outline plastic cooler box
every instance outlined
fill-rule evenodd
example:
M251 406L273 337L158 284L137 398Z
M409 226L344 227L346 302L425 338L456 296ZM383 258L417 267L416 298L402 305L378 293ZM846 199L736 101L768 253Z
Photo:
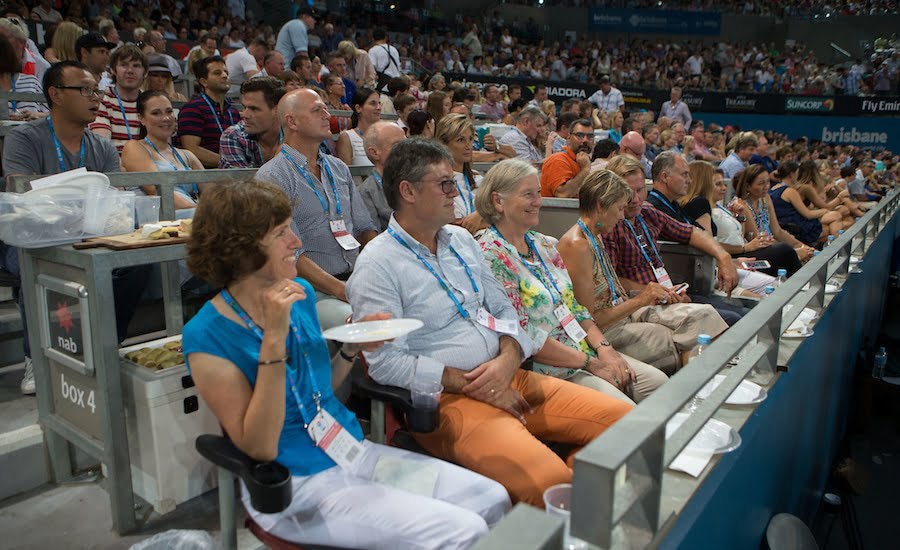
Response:
M181 339L179 335L120 349L123 393L134 492L150 504L160 514L171 512L178 505L217 487L215 466L200 455L194 447L197 436L207 433L219 434L221 430L217 419L199 396L185 364L157 371L135 364L123 357L126 353L148 347L159 347L168 342Z

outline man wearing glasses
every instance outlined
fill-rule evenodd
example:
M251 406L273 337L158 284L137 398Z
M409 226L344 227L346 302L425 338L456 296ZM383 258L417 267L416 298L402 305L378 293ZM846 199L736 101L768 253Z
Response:
M541 189L542 195L548 197L571 198L577 197L581 184L590 172L591 164L591 155L594 145L594 136L592 122L586 119L580 119L573 122L569 127L569 134L567 138L567 144L563 151L553 154L545 160L541 173Z
M425 325L407 337L396 338L378 351L366 354L370 376L381 384L410 388L419 383L439 383L443 386L437 430L413 436L429 453L494 479L505 486L513 500L541 506L543 491L552 484L571 482L572 472L567 464L537 438L580 446L587 444L632 408L629 404L575 384L521 369L520 364L532 354L532 343L519 324L517 315L501 284L492 276L479 246L465 229L451 224L455 219L454 198L458 195L450 152L431 139L413 138L396 143L385 163L383 184L388 204L395 209L386 231L373 239L362 253L346 288L356 320L374 311L389 312L393 317L420 319Z
M74 61L62 61L51 66L46 72L43 83L44 94L50 107L50 116L18 126L7 136L2 155L3 175L49 175L84 167L91 171L107 173L120 171L119 156L111 140L88 131L88 124L95 120L103 93L97 86L97 81L85 65ZM118 337L118 341L122 340L147 281L150 272L143 267L113 270L113 279ZM25 374L21 384L23 394L35 394L35 385L22 299L20 292L19 303L23 319L24 334ZM20 273L16 249L0 242L0 266L14 274Z

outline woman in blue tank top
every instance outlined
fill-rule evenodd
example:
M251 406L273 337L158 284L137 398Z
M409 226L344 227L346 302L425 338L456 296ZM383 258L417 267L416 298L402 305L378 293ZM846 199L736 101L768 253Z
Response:
M366 441L355 416L338 400L333 391L345 379L359 350L380 348L381 342L366 348L348 343L331 358L319 327L313 286L296 276L297 253L303 245L292 229L292 204L278 185L255 181L220 183L206 191L194 218L187 261L195 275L222 289L184 328L183 343L186 361L200 394L238 448L258 461L277 460L292 472L293 499L286 511L264 515L251 507L245 490L243 497L248 512L264 530L280 538L303 544L361 548L468 548L510 509L509 496L500 484L447 462ZM383 313L363 320L388 318Z

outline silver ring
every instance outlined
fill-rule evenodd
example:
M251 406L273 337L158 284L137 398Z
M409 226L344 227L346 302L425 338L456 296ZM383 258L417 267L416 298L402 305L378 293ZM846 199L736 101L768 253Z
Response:
M292 293L290 292L292 292L290 288L291 287L284 287L282 290L282 292Z
M491 394L495 393L495 389L491 388L493 389L490 389L490 393L493 393Z

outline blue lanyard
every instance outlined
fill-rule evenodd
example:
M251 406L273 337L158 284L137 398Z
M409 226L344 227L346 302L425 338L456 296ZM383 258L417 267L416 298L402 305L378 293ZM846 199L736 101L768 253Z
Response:
M215 119L218 128L220 133L224 131L220 121L218 114L209 98L205 93L201 93L200 95L208 105ZM233 116L227 105L223 106L223 112L227 112L230 121L230 125L234 125L234 121Z
M264 156L263 154L262 147L256 138L251 140L255 143L259 161L260 168L265 162ZM279 128L279 145L283 144L283 129ZM248 138L249 140L249 133Z
M524 237L527 245L539 261L546 276L556 294L554 295L551 287L547 285L543 276L534 269L528 261L519 254L517 250L516 253L526 267L532 274L548 291L551 295L552 300L556 303L556 296L562 303L562 293L556 283L552 273L537 249L532 238L526 233ZM495 225L491 225L491 229L507 244L509 248L515 249L503 236Z
M151 146L154 151L164 160L170 164L175 171L179 170L177 166L173 163L164 157L152 141L147 137L145 137L144 140L147 144ZM186 170L190 170L190 167L181 156L176 148L172 147L170 143L169 148L172 150L173 154L178 161L184 168Z
M132 132L130 128L130 124L126 114L123 102L121 99L116 87L113 88L114 94L119 104L119 108L123 118L123 122L127 133L129 141L132 139Z
M372 177L377 184L379 188L383 189L383 182L382 178L378 173L373 170L371 174Z
M286 149L282 146L281 152L297 169L305 179L309 186L315 193L327 217L329 213L329 208L325 198L321 194L316 187L307 170L290 157ZM341 217L342 211L340 201L334 178L327 161L323 161L323 166L330 183L333 193L337 215Z
M312 388L312 396L315 402L317 413L320 409L321 392L318 388L309 356L303 338L295 325L291 321L290 326L295 342L299 347L300 353L298 359L307 370ZM262 342L264 333L260 327L254 323L247 313L236 301L227 290L223 289L221 293L222 298ZM299 394L296 375L298 370L290 364L290 357L286 366L286 372L292 394L304 420L304 428L307 428L309 423L312 419L307 413Z
M443 289L453 302L461 316L466 320L470 320L470 314L463 307L461 303L455 294L444 280L426 260L417 252L392 228L388 226L387 231L394 239L408 250L414 254L417 258L435 278ZM450 244L449 249L456 257L465 270L476 296L476 300L480 303L478 296L479 290L473 275L469 267L457 251Z
M619 299L615 288L615 279L609 272L606 265L603 260L599 245L592 232L586 226L580 218L577 223L584 234L588 237L595 255L600 265L608 284L611 294L611 299L613 303Z
M474 202L472 196L472 188L471 183L467 175L463 172L462 174L466 185L466 193L464 193L460 187L459 182L454 179L457 190L459 192L460 196L464 197L464 203L467 207L466 214L470 214L475 212Z
M60 172L64 172L68 170L68 168L63 155L61 146L55 133L55 130L50 116L48 116L47 121L56 151L58 159ZM78 168L85 167L85 139L82 134L79 155L79 163Z
M683 222L690 224L688 225L693 225L693 222L687 218L684 214L678 211L664 195L655 190L651 190L649 195L653 196L665 204L672 212L676 216L680 217Z
M664 264L655 245L653 238L642 217L638 214L637 219L641 224L644 235L659 262L660 266L663 266ZM626 218L625 222L627 226L631 231L635 239L642 254L649 265L653 268L654 266L649 256L644 249L632 224Z

